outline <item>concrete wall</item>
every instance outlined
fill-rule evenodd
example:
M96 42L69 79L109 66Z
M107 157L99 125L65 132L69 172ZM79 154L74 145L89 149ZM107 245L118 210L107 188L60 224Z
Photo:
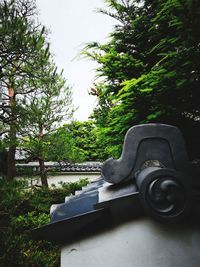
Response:
M132 222L126 223L107 231L102 234L95 234L91 237L71 244L63 247L61 251L61 267L200 267L200 228L180 225L176 226L163 224L160 224L149 219L141 219L139 220L133 220Z

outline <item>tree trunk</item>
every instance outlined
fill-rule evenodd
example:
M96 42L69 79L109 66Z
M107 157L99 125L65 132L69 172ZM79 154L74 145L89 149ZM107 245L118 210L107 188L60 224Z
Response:
M15 173L15 159L16 145L10 145L8 152L7 163L7 180L13 180Z
M48 184L47 177L45 169L44 160L40 158L39 159L40 173L42 186L45 187L49 188L48 187Z
M15 161L16 143L16 134L15 117L14 108L15 100L15 96L13 88L10 86L8 86L9 103L11 112L10 128L9 135L10 142L9 147L7 161L7 180L13 180L15 173Z

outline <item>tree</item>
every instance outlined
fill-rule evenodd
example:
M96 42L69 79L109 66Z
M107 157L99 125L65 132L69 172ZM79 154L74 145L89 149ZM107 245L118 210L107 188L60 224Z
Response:
M97 69L97 77L101 77L100 82L96 82L96 87L92 89L91 93L97 96L98 100L98 105L94 112L92 117L95 119L99 130L99 136L106 151L106 154L111 154L114 156L118 156L120 152L120 148L124 133L130 126L130 124L121 128L116 125L117 120L125 121L129 122L129 119L123 114L117 117L111 116L111 112L117 104L117 98L118 94L123 87L122 83L133 78L138 78L147 67L147 64L144 56L141 50L147 46L147 38L136 38L138 31L141 33L142 30L145 26L145 22L139 22L138 18L142 10L141 6L130 0L124 1L108 0L106 2L111 10L103 10L99 11L116 19L118 23L115 27L115 31L110 34L110 39L108 43L103 45L92 43L86 46L83 52L83 54L97 61L100 65ZM140 29L137 30L138 25Z
M101 146L100 137L97 128L92 120L82 122L78 121L73 121L68 124L64 125L62 128L62 132L68 134L70 134L72 140L73 140L75 147L79 149L80 151L80 155L83 154L83 159L82 157L81 161L85 160L86 161L98 161L105 160L107 156L106 154L105 156L105 148ZM78 158L79 157L77 157L76 162Z
M44 163L50 151L56 150L54 146L50 141L50 137L59 125L61 123L65 120L70 120L72 113L72 108L71 104L72 100L71 95L71 88L65 85L65 81L62 77L62 74L57 74L54 67L50 66L51 71L48 81L46 84L46 90L42 90L38 95L38 92L33 92L27 101L29 104L26 103L26 123L25 127L22 132L21 147L29 154L29 158L36 159L38 160L40 168L41 179L42 185L48 187L47 177Z
M199 76L200 67L199 63L200 53L199 47L200 35L199 27L200 23L198 19L200 12L200 6L199 1L167 1L165 4L158 1L156 13L151 19L150 27L148 31L152 42L152 47L147 51L150 58L154 58L154 64L152 68L143 74L140 78L131 80L126 82L124 87L121 91L118 98L121 102L116 109L120 109L124 104L128 105L128 109L133 106L137 112L137 120L140 122L163 122L178 126L183 132L185 136L191 157L199 157L199 152L198 145L200 145L198 136L200 131L199 118L199 87L200 83ZM127 94L132 95L133 102L128 104Z
M3 123L7 125L8 137L9 142L8 161L9 166L8 171L7 178L11 180L14 175L14 161L17 142L17 134L20 130L26 114L25 109L21 107L25 100L25 96L30 93L42 88L42 83L45 83L46 66L49 58L48 45L45 44L45 31L38 26L33 20L36 11L34 2L26 0L28 1L9 1L1 3L2 23L3 27L2 28L1 37L8 41L3 43L4 52L2 58L2 77L1 81L2 93L2 100L1 104L2 110L1 116Z
M7 152L4 146L4 144L1 140L0 138L0 176L2 177L6 176L7 172Z
M48 141L49 146L46 154L46 159L52 161L64 161L70 163L76 162L81 162L85 160L85 152L81 147L77 146L76 138L73 135L73 134L69 128L70 123L64 125L60 127L54 132L49 136Z
M105 153L105 148L101 146L101 143L97 128L92 120L84 121L85 122L77 121L73 121L72 121L62 126L56 130L53 134L49 136L49 148L47 152L47 159L51 161L57 161L64 160L67 162L73 162L94 161L100 161L104 160L108 157Z
M97 74L105 79L96 83L96 87L93 91L97 96L99 100L99 104L93 115L102 134L105 146L113 156L119 156L121 144L125 133L129 127L139 123L158 122L167 123L178 126L183 132L190 149L191 157L200 156L197 144L200 145L198 138L200 130L199 118L200 106L199 98L200 76L200 49L199 45L200 41L200 23L199 19L200 11L200 2L196 0L181 1L181 0L156 1L106 0L110 10L103 10L102 12L117 19L118 23L115 27L114 31L110 34L110 39L108 43L103 45L92 44L86 47L87 51L83 53L100 63Z
M46 65L49 59L49 48L45 41L45 29L40 27L35 18L36 14L36 10L35 1L25 0L8 0L6 1L0 0L0 21L1 25L0 30L0 61L1 67L0 74L1 78L0 85L1 89L0 118L4 125L4 132L8 132L7 137L9 141L8 160L8 169L7 178L12 179L14 175L14 165L15 153L17 142L17 134L20 130L21 124L23 122L24 114L21 106L24 96L38 89L41 82L38 84L39 79L44 81L45 75Z

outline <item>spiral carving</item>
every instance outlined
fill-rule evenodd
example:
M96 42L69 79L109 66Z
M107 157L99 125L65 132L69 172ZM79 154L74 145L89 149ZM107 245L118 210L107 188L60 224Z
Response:
M176 171L176 170L164 168L156 167L148 167L140 172L136 178L136 183L138 187L140 199L143 206L146 212L153 217L157 219L162 221L175 222L179 220L188 215L190 208L190 191L189 186L183 174Z
M186 198L183 186L176 180L173 179L169 177L163 177L153 181L149 184L148 188L146 191L146 199L151 207L154 211L160 214L160 216L173 216L173 217L179 214L183 209L185 205L185 202Z

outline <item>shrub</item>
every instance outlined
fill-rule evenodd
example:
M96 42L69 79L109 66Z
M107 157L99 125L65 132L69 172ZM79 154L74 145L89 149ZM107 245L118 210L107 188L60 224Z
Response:
M31 230L36 227L49 223L50 219L49 210L51 205L55 203L60 203L64 201L64 197L74 192L76 190L80 190L82 186L87 184L88 180L80 180L80 182L76 183L63 184L63 188L55 188L51 189L41 188L31 188L27 190L27 183L23 181L19 181L7 182L1 179L0 184L0 267L16 267L20 266L27 267L31 266L34 267L55 267L60 265L59 261L60 255L59 247L52 244L46 241L36 241L31 239Z

